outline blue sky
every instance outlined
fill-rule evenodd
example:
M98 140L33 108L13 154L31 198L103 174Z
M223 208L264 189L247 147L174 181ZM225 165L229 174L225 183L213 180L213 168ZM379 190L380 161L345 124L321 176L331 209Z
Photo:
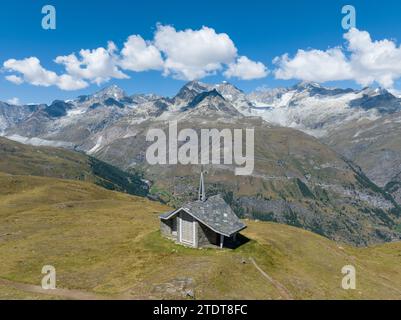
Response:
M224 0L182 1L129 1L125 0L101 1L50 0L42 1L4 0L0 13L0 64L9 59L21 60L30 57L37 57L43 67L59 74L64 72L63 66L54 62L55 57L77 53L82 49L94 49L100 47L107 47L107 42L112 40L120 50L130 35L139 35L146 40L152 40L158 24L173 26L177 31L187 29L198 30L205 26L214 29L217 34L226 33L238 49L238 55L247 57L253 61L263 63L269 70L274 70L273 59L286 53L293 57L299 48L307 50L312 48L324 50L344 44L341 9L344 4L351 4L357 9L357 29L368 31L373 40L392 39L399 45L401 37L401 1L394 1L297 1L228 1ZM22 103L41 102L48 103L55 99L66 99L93 92L107 85L116 84L129 93L148 93L153 92L164 95L173 95L186 82L163 74L160 70L140 72L124 71L130 79L112 79L99 85L90 82L87 88L73 91L61 90L55 86L43 87L25 83L17 85L6 80L5 76L13 73L0 73L0 100L6 101L17 96ZM247 92L261 86L273 87L287 86L299 81L298 79L280 80L271 73L266 77L253 80L243 80L232 78L228 80ZM54 5L57 11L57 30L44 30L41 26L42 15L41 8L47 4ZM226 79L221 72L201 79L206 82L218 82ZM356 81L327 81L331 85L359 87ZM400 89L400 81L395 79L394 88Z

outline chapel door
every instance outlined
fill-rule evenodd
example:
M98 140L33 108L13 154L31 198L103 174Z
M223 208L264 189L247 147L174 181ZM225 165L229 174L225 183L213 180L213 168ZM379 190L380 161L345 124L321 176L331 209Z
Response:
M194 219L189 215L185 213L181 215L181 242L192 245L194 244Z

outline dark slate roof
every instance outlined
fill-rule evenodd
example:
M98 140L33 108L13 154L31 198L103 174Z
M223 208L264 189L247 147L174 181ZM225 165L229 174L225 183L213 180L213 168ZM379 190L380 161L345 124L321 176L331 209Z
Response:
M166 220L164 219L168 219L175 213L176 213L177 210L172 210L174 211L170 211L165 213L161 215L160 214L160 218Z
M229 206L220 195L209 197L206 201L200 201L200 200L188 203L174 211L168 212L160 216L161 219L168 220L180 211L184 210L196 219L204 224L217 233L229 236L247 227L235 214Z

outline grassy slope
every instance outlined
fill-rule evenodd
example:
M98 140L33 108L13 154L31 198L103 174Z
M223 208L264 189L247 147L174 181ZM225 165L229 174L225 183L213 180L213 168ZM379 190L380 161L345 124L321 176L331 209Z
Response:
M115 190L143 196L147 194L146 185L141 181L139 176L135 174L130 174L103 162L80 153L52 147L35 147L19 143L0 137L0 172L6 172L11 174L41 176L68 179L81 180L95 183L110 190Z
M0 284L0 299L3 300L46 300L53 299L51 300L58 299L58 300L61 298L57 297L49 296L44 294L27 292L23 290L11 287L6 285Z
M249 227L244 234L253 240L235 250L196 250L182 247L162 238L158 231L158 214L170 208L145 199L105 190L89 183L49 178L18 176L0 174L0 278L40 285L42 265L53 264L57 270L58 288L78 289L109 295L127 295L134 298L182 298L179 294L163 289L181 278L194 278L195 298L260 299L280 299L280 292L260 274L248 260L251 256L265 272L285 286L294 298L384 298L400 298L401 278L401 243L388 244L370 248L358 249L341 245L309 232L291 227L272 223L246 221ZM357 290L349 292L341 289L341 266L352 263L357 269ZM35 295L0 286L0 298L44 298L39 295Z

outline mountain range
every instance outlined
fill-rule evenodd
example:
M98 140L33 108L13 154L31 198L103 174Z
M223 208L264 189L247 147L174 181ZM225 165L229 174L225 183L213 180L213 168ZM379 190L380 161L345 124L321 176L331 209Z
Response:
M125 171L139 172L149 183L151 196L176 206L195 197L199 167L176 165L149 166L145 160L145 153L149 144L145 139L148 128L167 128L169 120L178 120L179 127L199 130L203 128L255 128L255 171L250 177L236 177L230 165L206 166L209 193L221 192L241 217L280 222L304 228L336 240L361 245L400 239L401 161L401 143L398 133L401 129L401 99L383 89L365 88L361 90L328 88L312 83L301 83L290 88L264 89L247 94L229 83L209 84L194 81L188 83L173 97L163 97L152 94L128 95L118 87L112 86L93 94L66 101L57 100L50 104L15 106L0 102L0 131L2 136L15 141L38 146L61 147L82 152Z

